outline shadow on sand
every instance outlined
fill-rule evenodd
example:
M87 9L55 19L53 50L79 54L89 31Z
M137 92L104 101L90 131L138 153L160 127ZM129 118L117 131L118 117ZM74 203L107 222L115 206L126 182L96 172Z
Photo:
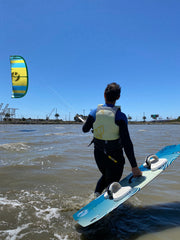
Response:
M81 240L135 240L140 236L144 234L151 233L164 230L171 228L178 227L180 226L180 202L172 202L174 203L169 203L158 205L151 206L137 207L127 204L119 207L111 213L98 222L93 224L90 226L84 228L77 224L76 229L81 235Z

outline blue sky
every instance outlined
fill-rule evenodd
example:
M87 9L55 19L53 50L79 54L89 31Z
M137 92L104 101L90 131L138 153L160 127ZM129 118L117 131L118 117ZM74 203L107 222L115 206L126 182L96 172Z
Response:
M175 118L180 116L180 16L180 0L50 0L33 0L29 1L19 0L0 0L0 80L1 84L0 91L0 103L9 103L9 107L19 109L15 112L17 117L45 118L55 107L61 118L71 120L76 113L87 115L91 109L95 108L97 104L104 103L104 89L109 82L118 82L122 88L122 94L116 105L121 105L122 111L136 120L142 120L143 112L150 120L150 115L156 113L163 118L170 117ZM24 57L28 65L29 77L29 87L27 95L20 99L11 99L11 81L9 55L19 55Z

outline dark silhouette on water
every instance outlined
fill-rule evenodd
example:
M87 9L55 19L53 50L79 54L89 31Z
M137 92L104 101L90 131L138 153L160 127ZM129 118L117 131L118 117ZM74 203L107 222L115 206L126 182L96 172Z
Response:
M84 228L77 224L76 226L76 230L81 233L81 240L135 240L140 236L144 234L162 231L170 228L179 227L180 225L180 202L174 202L172 203L168 203L151 206L137 207L127 204L121 206L102 219L98 222L88 227Z

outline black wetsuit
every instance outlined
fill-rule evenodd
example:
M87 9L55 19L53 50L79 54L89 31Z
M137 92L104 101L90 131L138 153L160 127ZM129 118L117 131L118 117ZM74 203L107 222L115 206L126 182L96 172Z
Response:
M99 140L95 138L94 139L94 154L95 160L99 169L102 174L102 176L99 180L96 187L95 192L97 192L102 193L102 192L107 186L113 182L119 182L123 172L125 161L123 154L123 148L132 168L137 167L137 163L135 158L133 146L132 142L130 138L126 120L126 115L121 112L119 114L123 114L123 118L117 118L116 117L115 122L119 127L119 132L120 138L117 140L109 141ZM82 128L83 132L88 132L92 127L93 129L93 123L95 122L95 118L91 112Z

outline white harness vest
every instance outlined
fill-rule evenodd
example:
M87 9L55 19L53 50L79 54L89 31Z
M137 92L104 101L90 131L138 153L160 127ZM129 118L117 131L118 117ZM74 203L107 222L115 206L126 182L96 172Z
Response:
M99 104L97 110L96 115L96 119L93 125L93 132L94 136L96 139L105 140L115 140L119 139L119 125L118 127L115 123L115 117L116 113L119 108L120 107L113 106L115 107L111 107L100 105Z

